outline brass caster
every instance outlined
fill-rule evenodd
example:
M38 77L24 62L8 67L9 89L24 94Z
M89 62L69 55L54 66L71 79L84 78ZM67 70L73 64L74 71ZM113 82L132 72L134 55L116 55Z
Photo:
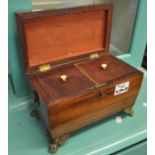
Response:
M133 116L134 114L134 110L131 108L127 108L129 109L125 109L124 112L126 114L130 116Z
M35 118L40 119L40 116L37 110L33 110L30 114L31 116Z
M49 148L49 152L55 153L56 151L57 153L58 148L58 144L54 143L50 145Z

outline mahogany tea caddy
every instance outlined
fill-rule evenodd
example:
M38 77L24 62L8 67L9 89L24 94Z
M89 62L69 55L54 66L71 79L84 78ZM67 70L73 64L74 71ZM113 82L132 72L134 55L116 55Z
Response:
M17 13L17 20L21 47L23 55L23 59L25 68L25 72L32 87L33 101L35 109L31 114L36 117L40 117L44 123L49 135L51 142L49 150L53 152L57 151L59 145L62 145L68 137L69 134L81 128L100 120L122 111L129 115L133 115L133 111L132 109L138 94L142 82L143 74L138 70L113 56L109 54L110 34L111 30L112 10L112 4L107 4L105 5L85 6L81 7L40 11L32 12Z

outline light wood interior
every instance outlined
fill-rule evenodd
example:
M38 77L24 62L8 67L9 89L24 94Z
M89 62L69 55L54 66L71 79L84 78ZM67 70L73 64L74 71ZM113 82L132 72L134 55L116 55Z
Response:
M49 62L58 60L89 53L95 51L100 50L104 50L106 45L107 18L105 10L101 11L88 11L84 13L83 12L52 16L33 18L29 19L24 22L25 34L27 47L28 67L33 67L37 65L44 64Z

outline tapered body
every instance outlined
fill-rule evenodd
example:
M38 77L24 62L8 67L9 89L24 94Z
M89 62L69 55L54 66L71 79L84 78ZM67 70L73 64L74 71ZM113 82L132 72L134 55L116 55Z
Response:
M109 54L109 49L112 9L112 5L98 5L96 6L91 6L75 8L23 13L18 13L17 15L19 34L23 55L23 59L25 63L25 71L33 89L34 102L34 106L48 130L53 141L51 150L55 150L57 145L61 145L70 133L88 125L122 111L128 114L132 114L131 110L136 100L142 81L143 75L140 71Z

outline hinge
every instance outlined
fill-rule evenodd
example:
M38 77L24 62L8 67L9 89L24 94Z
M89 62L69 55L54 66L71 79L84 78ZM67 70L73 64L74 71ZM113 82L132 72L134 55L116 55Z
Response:
M100 57L98 53L92 53L94 54L90 54L90 56L89 56L91 60L96 59Z
M51 70L52 68L50 64L45 64L40 66L39 67L39 72L45 72Z

